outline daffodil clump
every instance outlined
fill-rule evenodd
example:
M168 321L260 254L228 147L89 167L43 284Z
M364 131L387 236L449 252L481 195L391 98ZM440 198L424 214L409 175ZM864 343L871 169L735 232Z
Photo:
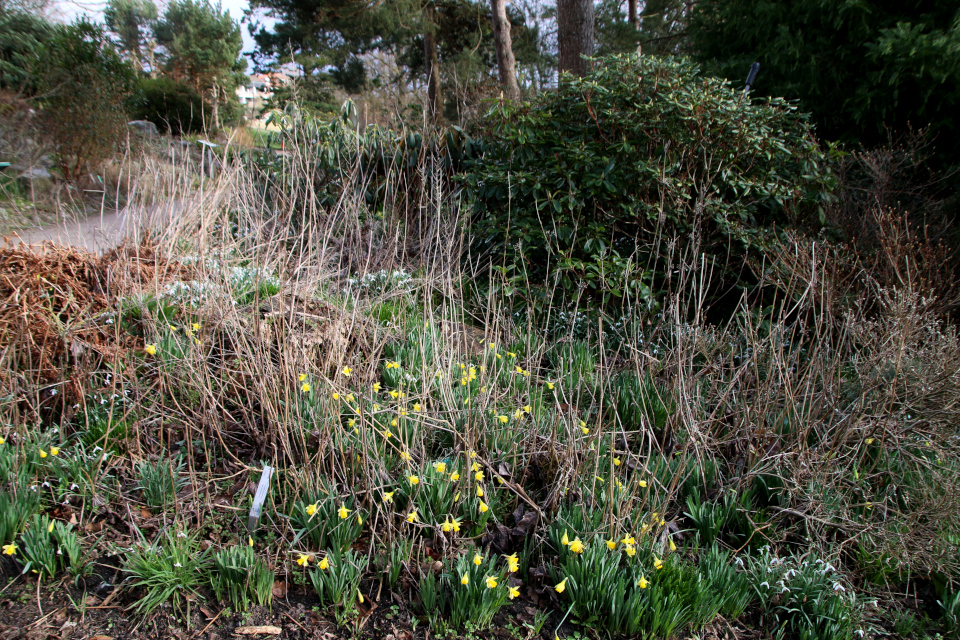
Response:
M297 533L297 538L308 541L315 550L332 549L345 551L359 538L367 517L367 511L356 507L356 502L351 496L340 496L336 490L336 485L329 485L306 499L296 502L290 515L290 521Z
M309 571L310 580L322 604L336 607L338 611L347 614L352 612L357 602L363 602L364 597L360 589L360 581L366 561L352 550L344 552L330 550L319 559Z
M454 560L448 560L436 594L437 605L455 629L463 628L466 623L470 623L480 630L486 629L502 606L519 595L519 589L511 583L511 578L520 567L515 555L499 557L483 554L480 549L469 548Z
M554 591L569 603L576 617L591 619L608 632L633 637L672 637L685 631L698 629L712 621L718 614L740 616L751 599L751 587L745 583L747 575L729 556L717 551L715 547L699 551L700 562L682 552L675 539L676 534L660 512L614 510L620 521L633 523L632 531L608 527L603 506L612 488L603 483L596 486L597 494L583 505L563 504L547 532L558 559L552 575Z

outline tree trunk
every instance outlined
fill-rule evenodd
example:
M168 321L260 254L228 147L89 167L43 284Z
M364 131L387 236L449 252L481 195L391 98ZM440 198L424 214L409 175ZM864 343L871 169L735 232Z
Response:
M638 0L628 0L628 22L634 31L637 38L639 41L640 21L638 7ZM640 46L638 42L637 51L640 52Z
M211 115L213 122L214 128L216 131L220 131L219 112L219 95L218 86L215 82L212 88L212 94L213 98L212 103L212 111Z
M559 59L559 69L560 73L567 71L577 76L583 76L590 72L591 64L582 56L592 56L594 52L594 13L593 0L557 0L557 12Z
M492 15L493 31L500 81L503 90L506 97L512 100L518 100L520 96L520 90L517 82L515 58L512 48L511 27L506 10L506 0L490 0Z
M437 46L435 35L434 9L432 4L428 4L424 9L424 52L428 79L427 96L427 107L430 121L435 124L439 122L442 114L442 101Z

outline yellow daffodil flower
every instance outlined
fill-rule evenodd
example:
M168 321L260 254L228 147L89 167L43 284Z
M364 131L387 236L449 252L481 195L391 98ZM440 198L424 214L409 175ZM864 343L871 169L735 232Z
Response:
M565 530L561 540L562 545L567 546L571 543L570 542L567 531Z
M489 509L488 505L483 501L481 500L479 504L479 510L483 513L487 512Z
M299 382L303 382L306 380L307 376L307 374L305 373L300 373L298 376L298 380Z
M312 516L317 512L318 508L318 503L308 505L305 509L305 511L308 516Z
M373 386L373 390L376 394L377 393L381 390L381 385L379 382L375 382Z
M547 382L547 386L548 390L554 390L555 388L555 384L551 382Z
M309 560L310 560L309 556L304 554L299 554L299 556L297 560L297 564L300 566L305 566L309 564Z
M485 581L488 589L493 589L497 587L497 581L496 577L492 576L488 576Z
M40 458L46 458L48 454L47 453L47 452L41 449L39 451Z
M478 566L482 563L483 559L481 555L478 553L474 555L473 562L473 563Z
M496 418L498 419L500 423L505 424L509 421L509 417L505 415L500 415Z
M401 459L405 461L409 461L413 458L412 457L407 451L402 451L400 454Z
M578 555L584 551L585 547L577 536L570 544L570 550Z
M12 544L8 544L2 546L3 554L10 556L15 555L18 549L16 545L11 543Z
M318 567L322 570L326 571L329 567L329 562L327 557L325 557L318 563Z
M460 478L460 476L459 472L453 471L450 476L450 480L454 482L458 481Z
M350 377L352 374L352 369L349 367L344 367L342 370L342 374L346 377Z
M518 554L514 553L510 555L504 555L508 563L508 571L515 574L519 569L519 560L517 555Z
M630 557L634 557L636 553L636 548L632 545L625 545L625 551L629 558Z
M509 587L508 596L511 600L519 596L520 593L518 589L514 587Z
M383 494L383 498L382 498L384 503L391 503L393 502L393 498L394 492L387 492Z
M467 573L464 573L462 576L460 581L462 585L468 585L469 583L469 577Z
M654 567L657 571L658 570L662 569L663 565L662 560L656 557L654 559Z
M411 485L415 485L419 484L419 478L415 475L409 475L408 480Z
M153 344L146 344L144 349L146 353L152 356L156 355L157 349L155 345Z
M446 469L446 464L442 462L439 462L434 464L434 468L437 473L441 474L445 473Z
M607 544L608 549L612 551L616 549L617 543L617 541L613 539L606 541L606 546Z
M641 488L645 488L649 485L648 484L645 480L640 480L638 483L638 484Z
M646 579L642 574L641 577L637 584L637 586L641 589L646 589L648 585L648 581Z
M413 523L417 521L418 517L417 511L415 510L411 512L410 512L407 517L406 519L408 523Z
M564 578L563 580L554 587L557 593L563 593L566 587L566 584L567 578Z
M301 392L306 393L310 392L311 388L309 384L307 383L303 383L301 387Z
M349 516L350 510L346 508L344 504L342 504L338 511L338 515L341 519L345 519Z
M673 540L671 538L669 541L669 547L671 552L676 552L677 548Z
M50 450L50 455L55 456L57 456L59 452L60 451L58 447L51 446L49 452Z

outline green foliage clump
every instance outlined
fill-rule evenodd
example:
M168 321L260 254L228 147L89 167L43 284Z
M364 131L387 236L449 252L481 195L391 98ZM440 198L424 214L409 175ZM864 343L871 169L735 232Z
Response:
M209 562L207 551L200 551L195 536L175 535L169 530L162 536L158 536L153 544L138 546L128 556L123 570L133 577L133 586L143 588L143 593L136 603L135 610L142 615L148 614L165 602L170 601L176 610L180 610L190 595L200 599L200 591Z
M22 11L5 9L0 5L0 88L17 91L35 88L39 67L39 53L43 42L49 38L54 28L50 23L41 17Z
M45 72L39 80L39 92L46 95L41 105L44 130L56 147L59 165L64 177L70 179L81 177L109 158L127 138L126 102L134 86L133 68L124 61L110 42L101 26L84 21L70 25L57 27L38 53Z
M257 558L253 548L245 545L228 547L216 553L213 559L213 571L211 575L211 584L218 599L229 602L231 606L240 611L246 611L252 602L263 606L270 602L275 575L261 559Z
M960 109L960 10L953 0L937 0L920 3L868 3L807 0L780 2L773 0L708 0L694 4L690 15L689 36L691 50L707 72L742 82L752 62L758 61L762 67L755 90L767 95L799 100L802 109L811 113L820 133L828 139L860 143L869 146L886 143L889 127L902 133L911 128L931 126L938 146L956 164L960 131L954 114Z
M544 93L534 104L499 104L485 117L480 135L486 147L466 173L465 185L473 203L472 247L497 263L523 265L522 279L534 283L557 282L570 299L578 297L581 283L594 302L656 306L655 294L667 276L655 264L674 237L697 246L673 246L673 256L691 250L725 260L727 255L741 255L774 225L818 220L818 210L832 181L826 157L813 139L804 117L783 100L747 101L726 82L700 76L697 65L682 59L622 55L603 59L590 76L566 79L556 92Z
M853 637L861 605L849 585L829 562L814 558L780 557L766 547L758 555L749 557L748 569L752 577L753 585L765 615L772 617L772 627L776 629L775 638L794 637L806 640L845 640Z
M144 502L151 508L163 508L173 501L180 490L185 484L185 480L180 476L186 464L181 457L177 462L169 458L165 459L161 458L153 462L145 461L140 464L137 470L138 480L137 488L141 490Z
M12 544L17 535L23 530L24 526L30 517L36 514L39 509L40 498L37 492L29 490L21 484L16 494L12 495L6 491L0 490L0 545ZM0 481L6 482L0 475Z
M72 576L78 577L84 573L86 569L83 560L83 554L79 539L72 526L43 515L34 515L30 524L21 537L22 556L25 561L24 572L33 572L41 579L54 577L60 570L68 570Z
M166 77L141 79L136 92L131 100L130 109L131 117L152 122L161 130L177 135L188 133L202 132L205 126L211 122L210 108L195 89L188 84Z

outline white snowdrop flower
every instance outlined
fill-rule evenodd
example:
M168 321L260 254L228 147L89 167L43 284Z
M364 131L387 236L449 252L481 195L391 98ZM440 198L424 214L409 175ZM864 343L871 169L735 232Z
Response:
M70 487L70 490L75 490L79 488L79 487L76 483L72 483Z
M183 568L182 567L181 563L177 562L174 565L174 567L181 568Z
M183 531L181 531L178 533L178 537L182 538L186 538L187 536L187 534Z
M57 394L57 390L55 389L51 389L50 391L50 395L53 396L54 396Z
M760 584L759 586L765 587L769 590L770 586L768 582L765 581L761 583Z
M62 549L58 548L57 553L57 555L62 555Z
M834 582L833 585L833 590L836 592L844 592L847 590L838 582Z
M49 488L51 486L50 483L45 481L46 482L43 482L41 486L45 488Z

